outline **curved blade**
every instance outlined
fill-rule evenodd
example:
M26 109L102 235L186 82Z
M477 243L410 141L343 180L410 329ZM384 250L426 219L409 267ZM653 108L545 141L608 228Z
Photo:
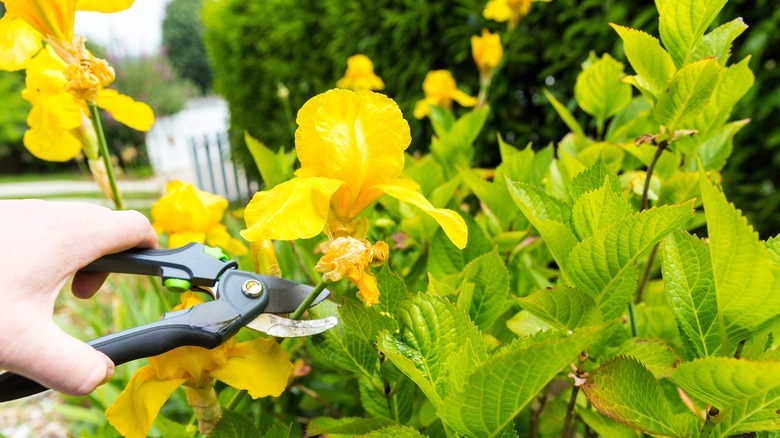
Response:
M337 325L338 321L335 317L327 317L322 319L308 320L293 320L266 313L263 313L250 323L246 325L246 327L269 334L276 337L302 337L309 336L321 333Z
M269 303L263 312L277 314L294 312L315 287L277 277L266 276L262 276L262 280L268 288L264 293L270 293ZM310 307L318 304L327 298L330 292L325 288L312 303Z

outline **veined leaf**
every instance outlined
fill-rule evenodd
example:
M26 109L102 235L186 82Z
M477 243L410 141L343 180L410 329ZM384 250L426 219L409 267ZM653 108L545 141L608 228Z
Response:
M459 433L466 436L492 437L499 436L506 427L510 425L516 415L536 396L538 392L585 348L600 327L592 327L579 330L570 335L561 333L553 334L549 332L540 336L535 336L523 341L517 341L483 363L476 369L469 379L463 391L448 395L438 410L443 421Z
M578 328L597 325L602 322L601 313L593 300L588 294L577 289L564 286L559 286L551 288L539 290L523 298L516 298L522 308L559 330L574 330Z
M709 180L704 172L700 170L700 182L708 229L713 276L718 305L723 351L732 351L738 342L767 327L780 318L780 299L777 294L780 284L780 269L771 262L765 244L760 242L757 235L741 214Z
M584 194L575 200L572 210L572 223L576 232L580 239L584 239L601 229L631 215L634 211L619 192L614 192L610 186L609 178L605 178L604 183L601 188Z
M690 437L697 419L690 415L675 415L668 403L659 384L651 372L636 359L628 357L617 357L609 360L593 371L587 381L582 387L589 401L603 414L616 421L651 434L678 437Z
M769 252L770 257L771 257L775 264L780 265L780 235L768 239L765 243Z
M687 65L674 74L658 98L654 111L654 116L657 122L667 126L670 132L674 132L682 119L695 116L705 108L718 82L718 71L719 67L716 60L712 58L708 58Z
M468 167L473 156L474 151L473 147L473 143L482 129L489 113L489 106L486 105L478 109L475 109L465 114L454 122L445 134L433 138L431 146L431 153L442 163L446 170L450 166L457 166Z
M719 409L720 414L716 420L718 436L728 436L742 432L752 432L764 430L775 430L780 424L780 380L780 362L752 361L722 357L711 357L680 364L671 379L688 394Z
M476 175L474 170L459 168L461 177L468 187L477 197L495 216L499 220L501 229L506 230L510 229L512 224L517 221L518 217L516 208L514 207L509 194L506 189L504 181L487 181Z
M674 350L659 339L631 338L621 345L618 349L618 353L622 356L630 356L640 361L653 375L657 379L670 377L680 360Z
M244 139L265 184L265 189L270 189L279 184L292 178L293 174L293 165L296 157L295 152L285 153L284 148L280 147L276 153L257 140L252 137L245 131Z
M710 57L714 57L721 66L725 66L731 51L732 42L748 28L741 17L735 19L716 28L704 36L694 49L691 57L691 61L695 61Z
M414 428L408 426L396 425L391 425L359 436L362 438L423 438L426 437Z
M575 136L584 138L585 136L583 129L565 105L558 101L547 89L542 89L545 95L563 121Z
M253 421L238 412L227 410L223 410L221 418L214 429L208 436L219 438L243 438L258 437L260 433Z
M292 423L284 423L279 420L275 420L274 422L268 429L263 436L265 438L293 438L294 436L292 432Z
M663 183L659 196L658 205L673 204L679 204L695 198L700 202L700 193L698 172L681 172L672 176Z
M320 356L325 363L330 363L357 374L372 377L379 374L379 358L375 350L366 342L356 335L344 324L340 323L326 332L310 338L314 353ZM314 318L320 318L338 315L337 306L332 302L327 300L309 310Z
M580 150L576 158L584 165L589 168L595 165L599 160L603 160L612 173L617 173L622 169L625 152L623 148L617 144L606 142L596 142Z
M380 302L377 306L383 311L395 316L401 300L408 294L408 290L403 278L391 270L389 266L385 264L376 275L378 289L380 292Z
M360 435L395 424L392 420L385 418L372 418L346 417L340 418L316 417L309 422L306 431L306 436L317 436L325 434L329 435L333 434Z
M447 132L451 130L453 125L455 122L455 118L451 110L435 105L430 105L430 116L429 118L434 129L435 134L440 137L444 136Z
M684 224L693 217L692 201L681 205L656 207L631 216L598 231L574 247L567 260L567 266L573 285L590 294L602 310L604 319L608 320L617 316L622 312L622 307L632 295L634 291L630 284L636 281L634 262L639 256L656 244L667 235Z
M484 332L488 332L496 320L507 308L510 302L509 285L509 273L496 249L479 257L468 264L463 270L463 277L465 281L474 284L471 301L468 312L474 324Z
M665 239L661 245L661 264L667 301L675 316L683 345L690 359L712 356L719 353L721 344L717 302L713 280L711 260L709 250L705 243L683 231L675 231Z
M659 28L661 39L678 68L685 66L691 59L691 53L725 4L728 0L675 0L666 2L660 11Z
M736 121L724 125L714 133L697 148L697 155L704 166L704 170L721 170L725 165L732 152L733 146L733 137L751 120L747 119Z
M601 58L591 64L578 75L575 85L575 97L580 107L586 112L596 118L599 124L603 124L605 120L617 113L630 103L632 96L631 86L621 81L624 75L623 64L615 60L607 53Z
M661 46L656 38L642 31L610 23L611 27L616 31L623 41L623 49L633 69L641 78L649 83L656 95L662 91L676 70L673 59Z
M596 411L577 405L574 409L583 421L600 436L615 438L636 438L636 434L635 430L613 420Z
M494 181L505 186L505 178L528 183L534 183L535 176L533 170L535 155L530 143L525 149L519 150L508 144L499 135L497 136L501 157L501 163L496 167L495 172Z
M398 328L397 322L390 317L383 315L372 309L367 307L360 303L355 299L348 299L339 309L339 313L343 322L352 330L352 332L369 344L373 344L378 333L382 330L386 330L393 334Z
M470 262L479 256L492 250L494 246L481 228L470 215L462 215L469 230L467 244L465 249L459 250L450 240L446 235L443 230L439 229L435 232L431 240L431 244L427 267L430 274L434 275L438 280L448 275L461 273L464 267Z
M685 121L689 128L697 130L698 134L693 139L697 144L704 141L712 136L713 132L722 127L728 120L735 105L749 90L753 86L755 79L749 65L750 55L741 61L726 68L721 67L717 86L711 97L710 101L702 112L695 119ZM694 159L690 170L696 170Z
M617 193L621 193L621 183L615 172L612 172L604 160L599 159L593 166L576 175L572 180L569 190L570 190L571 198L575 201L581 196L586 193L600 188L608 177L609 186L612 192Z

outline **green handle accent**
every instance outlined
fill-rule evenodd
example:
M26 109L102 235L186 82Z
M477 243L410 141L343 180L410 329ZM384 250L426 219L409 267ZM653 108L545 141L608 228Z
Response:
M204 246L204 253L208 254L216 259L223 261L228 261L229 257L223 252L221 248L217 247Z
M180 293L187 291L191 288L191 284L188 280L174 278L170 278L163 282L164 286L170 291Z

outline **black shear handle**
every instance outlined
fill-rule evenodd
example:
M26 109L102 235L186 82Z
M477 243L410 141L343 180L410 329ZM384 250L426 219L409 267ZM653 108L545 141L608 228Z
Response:
M238 320L238 314L230 315L231 310L219 302L214 301L191 308L165 314L164 318L158 321L118 332L89 341L88 344L107 355L117 365L137 359L158 355L182 346L196 346L211 349L223 343L223 335L220 331L226 326ZM8 372L0 374L0 403L29 396L49 389L32 380L14 373ZM222 326L204 327L193 325L194 321L202 320L202 314L220 311L225 317Z

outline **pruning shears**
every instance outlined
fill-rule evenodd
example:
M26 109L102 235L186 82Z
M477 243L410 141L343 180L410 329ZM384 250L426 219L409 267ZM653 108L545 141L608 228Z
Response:
M261 275L237 269L238 263L227 258L221 250L198 243L192 243L179 248L167 250L133 249L105 256L80 269L85 272L125 273L162 277L163 285L171 292L193 290L208 293L214 299L186 309L165 313L161 320L103 336L87 343L107 355L117 365L137 359L158 355L182 346L195 346L211 349L220 345L246 327L277 337L304 337L324 332L337 324L336 318L296 321L275 315L294 312L315 289L311 286L276 277ZM0 375L0 402L26 397L49 389L16 373L7 372ZM330 292L325 288L314 300L310 306L314 306L327 298Z

